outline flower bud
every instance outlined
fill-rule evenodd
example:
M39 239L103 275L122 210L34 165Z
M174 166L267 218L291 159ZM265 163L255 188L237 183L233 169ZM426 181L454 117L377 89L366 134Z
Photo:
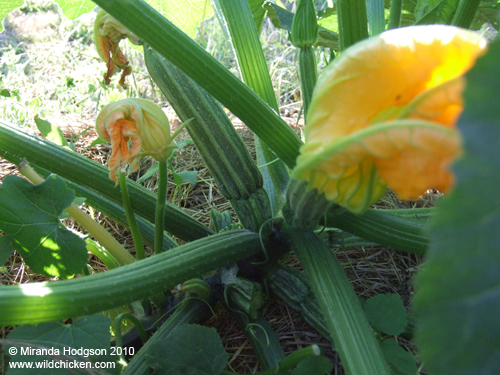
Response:
M119 167L127 163L133 166L133 171L137 170L136 157L148 154L158 161L166 161L172 152L169 120L160 107L144 99L135 98L121 100L107 105L102 109L96 121L96 130L100 137L112 143L112 153L108 163L110 173L109 178L117 182L116 173ZM129 150L128 141L132 142ZM139 154L142 148L143 153Z
M317 21L317 17L313 0L299 0L298 2L297 9L294 16L292 26L291 40L295 47L302 48L311 47L318 41L319 29Z
M307 180L311 189L315 188L329 200L360 214L382 197L388 185L402 200L414 199L432 187L445 192L452 186L454 179L448 165L461 153L460 136L455 126L463 108L462 94L465 84L464 75L486 50L486 41L473 32L449 26L429 25L391 30L356 44L345 50L326 70L316 85L306 121L305 142L293 173L294 178Z
M114 75L117 71L123 70L119 83L122 87L126 88L125 77L131 73L132 69L128 61L119 46L119 42L123 39L128 38L134 44L141 44L137 36L136 36L115 19L103 10L99 10L94 25L94 40L99 57L107 64L107 71L104 76L106 85L110 83L110 77Z

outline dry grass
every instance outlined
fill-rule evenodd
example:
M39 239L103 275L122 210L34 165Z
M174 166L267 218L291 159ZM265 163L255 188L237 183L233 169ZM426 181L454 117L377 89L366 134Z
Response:
M67 139L93 126L97 108L118 92L118 88L103 89L99 83L104 67L97 59L97 55L88 46L88 33L82 20L70 24L56 13L50 12L23 14L18 12L9 18L4 34L0 35L3 68L7 73L1 85L11 90L19 88L21 110L12 103L13 99L2 99L3 117L36 133L32 125L33 115L39 115L60 127ZM398 293L408 307L413 297L412 280L420 265L420 257L377 246L368 248L356 247L336 251L357 294L365 299L380 293ZM195 186L187 184L179 188L169 180L168 199L204 224L209 225L209 212L212 207L222 211L231 209L229 203L219 192L195 147L189 144L175 155L174 167L178 170L198 170L198 182ZM323 348L335 366L332 374L343 374L337 355L325 338L302 321L299 314L271 296L265 316L272 324L284 350L288 353L315 342ZM295 57L283 34L272 30L264 41L279 56L271 62L270 68L277 93L280 99L281 112L289 123L299 131L301 124L298 120L300 101L295 68L289 68ZM244 335L227 312L222 310L206 324L216 327L230 356L229 369L242 374L256 373L259 367L252 349ZM26 267L18 253L14 253L7 263L0 268L0 284L5 285L46 280ZM161 102L161 96L148 79L143 67L142 57L129 49L128 55L136 69L128 94L136 94ZM77 151L92 159L105 164L109 155L110 147L105 144L86 149L98 135L91 129L76 141ZM132 240L128 230L87 206L87 211L112 233L126 248L131 248ZM400 202L394 195L388 194L378 206L384 208L432 205L435 193L412 204ZM247 146L253 151L252 133L237 120L233 120ZM16 167L0 158L0 182L9 174L17 174ZM89 262L95 273L105 271L105 266L93 256ZM168 105L166 109L174 129L181 124ZM139 172L132 177L137 178L149 168L151 161L143 161ZM73 230L84 233L77 223L69 220L65 223ZM74 78L75 87L64 87L65 76ZM154 177L146 181L145 186L156 191L156 181ZM287 258L287 263L301 269L294 255ZM402 341L410 351L416 351L412 342ZM41 105L29 106L33 98L40 98ZM225 55L226 62L231 65L234 59ZM82 36L73 40L76 29ZM89 84L93 84L98 89L89 91ZM188 136L184 131L180 139ZM11 52L14 47L19 53ZM17 72L19 77L12 77Z

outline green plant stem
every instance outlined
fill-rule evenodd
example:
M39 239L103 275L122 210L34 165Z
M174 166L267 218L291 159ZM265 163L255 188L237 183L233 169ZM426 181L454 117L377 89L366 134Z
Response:
M464 28L469 28L476 13L478 8L481 1L479 0L460 0L457 10L452 20L451 25L452 25Z
M337 6L339 30L340 51L344 50L353 44L368 37L366 0L338 0L336 4Z
M87 214L82 211L73 203L64 210L93 236L102 246L106 248L113 257L118 261L120 265L130 264L134 262L135 258L99 224ZM20 173L31 181L35 186L41 183L45 180L35 172L33 168L26 163L22 163L19 168Z
M299 49L299 68L301 87L303 102L304 116L307 116L308 109L312 98L312 94L317 80L317 71L316 60L314 51L313 47L305 47Z
M399 211L385 210L378 210L370 209L362 215L356 215L347 210L335 206L327 212L325 225L328 227L338 228L379 244L399 250L417 254L424 254L429 246L429 239L426 234L426 230L428 226L426 220L416 219L413 214L413 219L409 219L406 215L400 215L396 213Z
M136 254L137 259L145 259L145 252L143 243L140 231L132 209L128 192L126 180L126 175L123 171L119 171L119 182L123 200L123 204L125 211L128 223L129 228L131 232L133 238Z
M116 337L115 338L117 348L122 346L121 326L121 322L125 319L129 320L133 324L137 330L141 339L142 343L144 344L148 341L149 337L144 327L140 321L136 317L130 313L125 312L118 315L114 320L115 326Z
M367 12L369 28L370 36L374 36L382 33L385 29L384 4L384 0L367 0Z
M165 209L165 205L167 186L167 178L168 174L167 163L166 161L159 161L158 178L158 187L156 208L155 217L155 239L154 248L155 254L160 254L163 250L163 233L164 223Z
M142 324L135 316L130 313L125 312L120 314L114 319L115 335L116 348L122 348L123 345L122 342L121 322L125 319L129 320L135 327L139 333L142 343L145 344L148 340L148 335ZM128 363L127 362L124 354L121 350L120 355L120 361L124 364Z
M259 314L256 319L248 318L241 312L230 310L231 315L236 321L241 330L242 330L255 351L258 360L264 370L267 370L276 367L280 361L284 359L286 355L276 335L272 329L271 325L263 316Z
M332 252L320 238L311 232L299 232L293 228L284 228L291 240L292 249L297 255L301 264L304 268L311 283L312 290L317 298L330 333L347 375L364 375L368 374L389 375L390 371L384 359L380 348L358 299L342 267Z
M130 303L154 295L185 281L220 267L237 262L262 251L258 234L245 230L232 230L191 242L146 259L105 272L79 278L49 283L33 283L0 287L0 326L27 324L35 324L43 322L87 315Z
M392 29L399 28L400 26L402 7L402 0L391 0L389 19L388 25L388 29Z

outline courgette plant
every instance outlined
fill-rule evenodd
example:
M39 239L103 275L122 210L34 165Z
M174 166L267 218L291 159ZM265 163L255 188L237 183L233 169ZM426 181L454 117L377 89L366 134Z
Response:
M346 375L416 373L415 361L402 348L375 332L338 259L318 233L319 228L335 228L351 234L353 241L377 243L410 253L428 254L428 262L418 280L416 335L424 362L432 374L493 374L499 367L499 324L491 320L500 307L498 295L498 232L499 216L497 191L500 159L495 142L499 139L499 68L500 48L497 41L489 47L475 34L449 26L430 26L417 29L399 29L404 2L392 0L389 17L390 32L377 35L385 29L384 3L377 0L338 0L335 9L316 9L313 0L297 0L295 15L274 3L255 0L213 0L212 5L233 46L242 80L232 74L186 34L143 0L95 0L103 17L119 24L120 32L142 46L148 72L183 122L221 192L229 201L240 223L233 223L228 213L213 212L211 229L164 200L166 160L175 146L169 132L152 138L167 138L158 154L141 144L143 150L159 160L159 192L157 196L119 172L120 186L108 178L108 169L70 150L0 122L0 155L15 164L35 185L15 177L6 177L0 191L0 225L2 245L17 250L36 272L65 279L82 271L89 249L107 264L108 272L53 282L0 287L0 326L18 326L3 342L11 362L56 358L94 363L107 360L120 365L96 373L230 374L224 370L228 359L214 330L186 323L202 322L215 298L222 301L245 331L266 374L323 374L332 368L315 345L286 356L268 322L260 314L264 284L327 337L338 352ZM287 29L297 51L306 128L305 144L281 118L259 37L266 14L279 26ZM72 216L80 215L72 204L75 194L103 213L130 227L135 237L137 260L89 221L88 230L103 247L88 239L86 244L63 228L58 220L64 209ZM431 221L416 219L414 212L368 209L390 185L401 196L412 197L414 185L447 189L456 184ZM463 0L429 7L418 1L416 24L441 23L469 28L480 2ZM449 53L426 77L398 76L401 58L413 59L421 49L428 60ZM237 116L255 133L258 168L219 102ZM121 83L125 84L129 66L117 43L108 40L107 73L123 70ZM323 75L318 77L314 50L319 44L338 54ZM128 320L138 329L143 345L137 352L121 331L121 320ZM282 266L279 259L289 251L295 252L306 274ZM338 17L338 34L318 24L318 14ZM110 319L98 313L115 309L115 346L110 346ZM392 102L361 118L371 103L386 95ZM458 124L462 135L454 128L462 109L463 74L467 73L466 108ZM138 134L128 132L122 145L123 164L127 164L128 141ZM155 255L145 259L140 238L155 248ZM389 55L389 73L380 73L374 66ZM447 167L460 152L463 138L464 155L451 174ZM64 353L64 347L94 349L92 354ZM13 1L3 1L6 11L20 5ZM151 114L150 123L164 121L161 114ZM481 190L471 184L471 175L481 180ZM186 242L179 247L164 231ZM169 291L182 283L182 297ZM420 217L434 216L434 210L422 210ZM144 327L158 330L149 340ZM395 357L414 364L401 367ZM338 119L330 128L325 125L330 117ZM80 8L90 10L88 2L82 0ZM160 313L151 316L152 302ZM141 102L139 113L151 106ZM473 269L461 276L465 264ZM42 352L50 347L62 354ZM401 333L404 325L388 332ZM72 325L60 322L71 317ZM402 174L393 165L406 168Z

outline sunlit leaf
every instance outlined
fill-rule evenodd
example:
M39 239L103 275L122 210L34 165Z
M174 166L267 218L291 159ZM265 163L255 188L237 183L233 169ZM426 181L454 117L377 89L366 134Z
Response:
M430 238L431 242L426 263L417 280L417 294L415 302L418 317L416 337L420 348L420 354L430 374L455 375L483 375L500 373L500 325L497 320L500 309L500 197L499 193L500 179L500 108L499 104L500 92L500 41L496 40L486 55L478 60L474 68L466 75L467 87L464 95L466 106L458 124L463 136L464 148L463 157L457 161L453 168L456 178L455 188L443 200L431 225Z
M71 20L75 19L82 15L87 13L93 10L96 5L95 3L89 0L55 0L59 5L63 12L66 17Z
M80 272L88 259L85 242L76 235L67 230L59 221L59 214L74 201L74 192L67 188L63 180L51 174L42 184L36 186L17 176L8 176L4 179L0 193L0 228L10 239L14 247L21 255L34 272L48 276L57 276L66 278Z
M160 13L167 18L189 36L193 38L196 37L197 29L201 21L212 16L213 12L210 1L208 0L147 0L146 2L153 7Z
M35 122L37 127L44 137L58 145L63 146L67 146L68 144L67 140L64 137L62 132L60 128L43 119L35 118Z
M3 25L1 21L12 11L17 8L23 5L24 4L24 0L0 0L0 32L4 31L3 30Z

